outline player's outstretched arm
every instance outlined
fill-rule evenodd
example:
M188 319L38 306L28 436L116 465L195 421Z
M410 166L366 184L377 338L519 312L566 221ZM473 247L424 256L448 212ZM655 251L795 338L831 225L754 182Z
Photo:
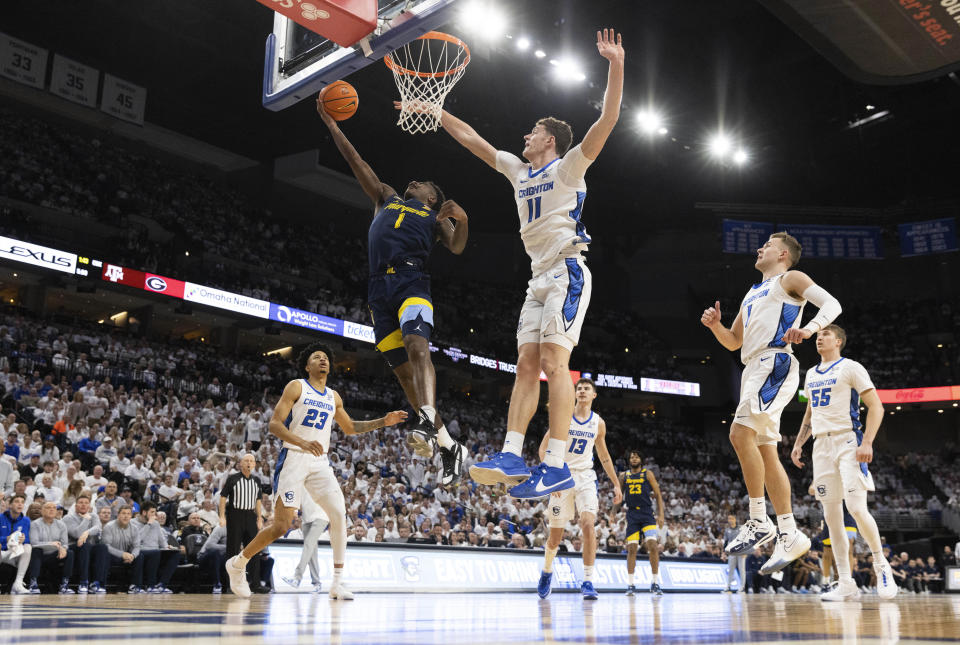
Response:
M442 244L455 254L460 255L465 248L468 236L468 218L465 210L452 200L445 200L442 205L437 216L437 222L438 236Z
M656 497L657 503L658 527L662 527L665 522L663 501L658 481L652 471L648 469L647 472L647 478Z
M408 416L405 411L393 411L378 419L362 421L356 421L351 418L344 408L342 400L339 394L335 392L336 409L334 419L346 435L357 435L372 431L380 428L397 424L405 420Z
M443 109L441 119L441 126L459 143L490 166L496 170L497 166L496 158L497 150L477 133L474 128Z
M286 385L280 399L277 404L268 425L268 430L282 441L290 443L297 446L304 451L319 456L323 454L323 446L317 441L307 441L299 437L288 429L284 422L289 416L293 406L300 397L302 390L302 386L299 380L293 380Z
M873 453L872 444L878 432L884 413L884 407L877 393L876 389L870 389L860 393L860 397L868 409L866 422L866 426L861 443L856 452L857 462L872 463Z
M381 182L373 170L362 158L340 129L337 123L325 110L318 95L317 102L317 111L323 121L330 131L331 135L336 146L350 167L365 193L377 207L396 193L393 188Z
M609 60L608 79L601 114L598 120L592 125L581 143L581 149L584 155L591 160L596 159L614 128L619 118L623 88L624 70L624 51L622 45L622 35L611 29L605 29L597 32L597 46L599 54Z
M795 440L794 446L791 453L791 459L796 467L801 468L805 465L801 460L803 447L812 434L812 426L811 422L812 416L812 410L811 403L808 401L804 417L802 421L800 430Z
M735 351L742 346L743 338L743 325L740 313L739 312L732 326L728 329L721 324L720 302L716 301L715 306L705 309L701 317L701 323L705 326L710 329L722 346L731 351Z
M816 316L801 328L790 328L782 338L785 342L798 344L834 321L842 311L842 307L837 299L820 286L816 285L808 275L800 271L787 271L782 280L781 285L788 294L796 298L802 298L817 306L819 310Z
M604 471L610 480L614 485L614 498L613 502L615 505L621 503L623 498L620 480L614 467L613 462L605 442L606 428L605 421L601 420L598 426L598 433L595 442L595 448L599 459Z

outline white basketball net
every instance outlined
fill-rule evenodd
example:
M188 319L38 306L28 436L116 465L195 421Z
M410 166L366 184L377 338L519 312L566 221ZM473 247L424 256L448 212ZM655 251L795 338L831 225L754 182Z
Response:
M436 131L439 126L444 101L447 95L462 76L470 59L469 48L461 40L440 32L430 32L389 54L383 59L392 72L400 94L401 108L397 124L405 131L414 134Z

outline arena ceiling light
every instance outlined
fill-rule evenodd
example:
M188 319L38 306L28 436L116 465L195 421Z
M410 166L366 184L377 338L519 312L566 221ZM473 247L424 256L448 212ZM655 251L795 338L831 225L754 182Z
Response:
M667 129L663 127L662 117L655 110L642 110L637 115L637 122L641 130L648 135L652 135L656 133L665 134Z
M534 54L536 58L541 59L545 57L546 53L541 49L537 49L534 53Z
M530 40L525 37L519 37L516 42L517 49L522 51L526 51L530 46Z
M579 65L574 61L567 59L551 60L551 64L555 66L554 74L560 81L584 81L586 77Z
M732 143L728 137L722 133L718 133L709 140L708 145L708 149L711 155L721 160L726 158L730 153L732 149Z
M744 165L749 159L749 155L745 149L739 148L733 155L733 161L738 165Z
M465 5L460 14L460 22L463 27L482 39L491 41L504 36L507 25L506 16L502 10L492 3L476 0Z

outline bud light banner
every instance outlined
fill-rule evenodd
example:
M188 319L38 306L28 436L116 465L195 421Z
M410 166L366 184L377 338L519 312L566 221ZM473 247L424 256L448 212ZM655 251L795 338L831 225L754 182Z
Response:
M898 226L901 251L903 257L949 252L958 250L955 218L945 218L936 220L901 224Z
M343 321L315 313L272 303L270 305L269 319L283 323L304 327L312 330L339 335L343 335Z

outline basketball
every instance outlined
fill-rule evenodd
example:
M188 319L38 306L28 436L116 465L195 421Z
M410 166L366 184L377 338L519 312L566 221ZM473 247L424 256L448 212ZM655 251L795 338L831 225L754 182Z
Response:
M323 104L325 111L337 121L346 120L356 113L358 105L358 96L354 87L343 80L337 80L321 90L319 97Z

